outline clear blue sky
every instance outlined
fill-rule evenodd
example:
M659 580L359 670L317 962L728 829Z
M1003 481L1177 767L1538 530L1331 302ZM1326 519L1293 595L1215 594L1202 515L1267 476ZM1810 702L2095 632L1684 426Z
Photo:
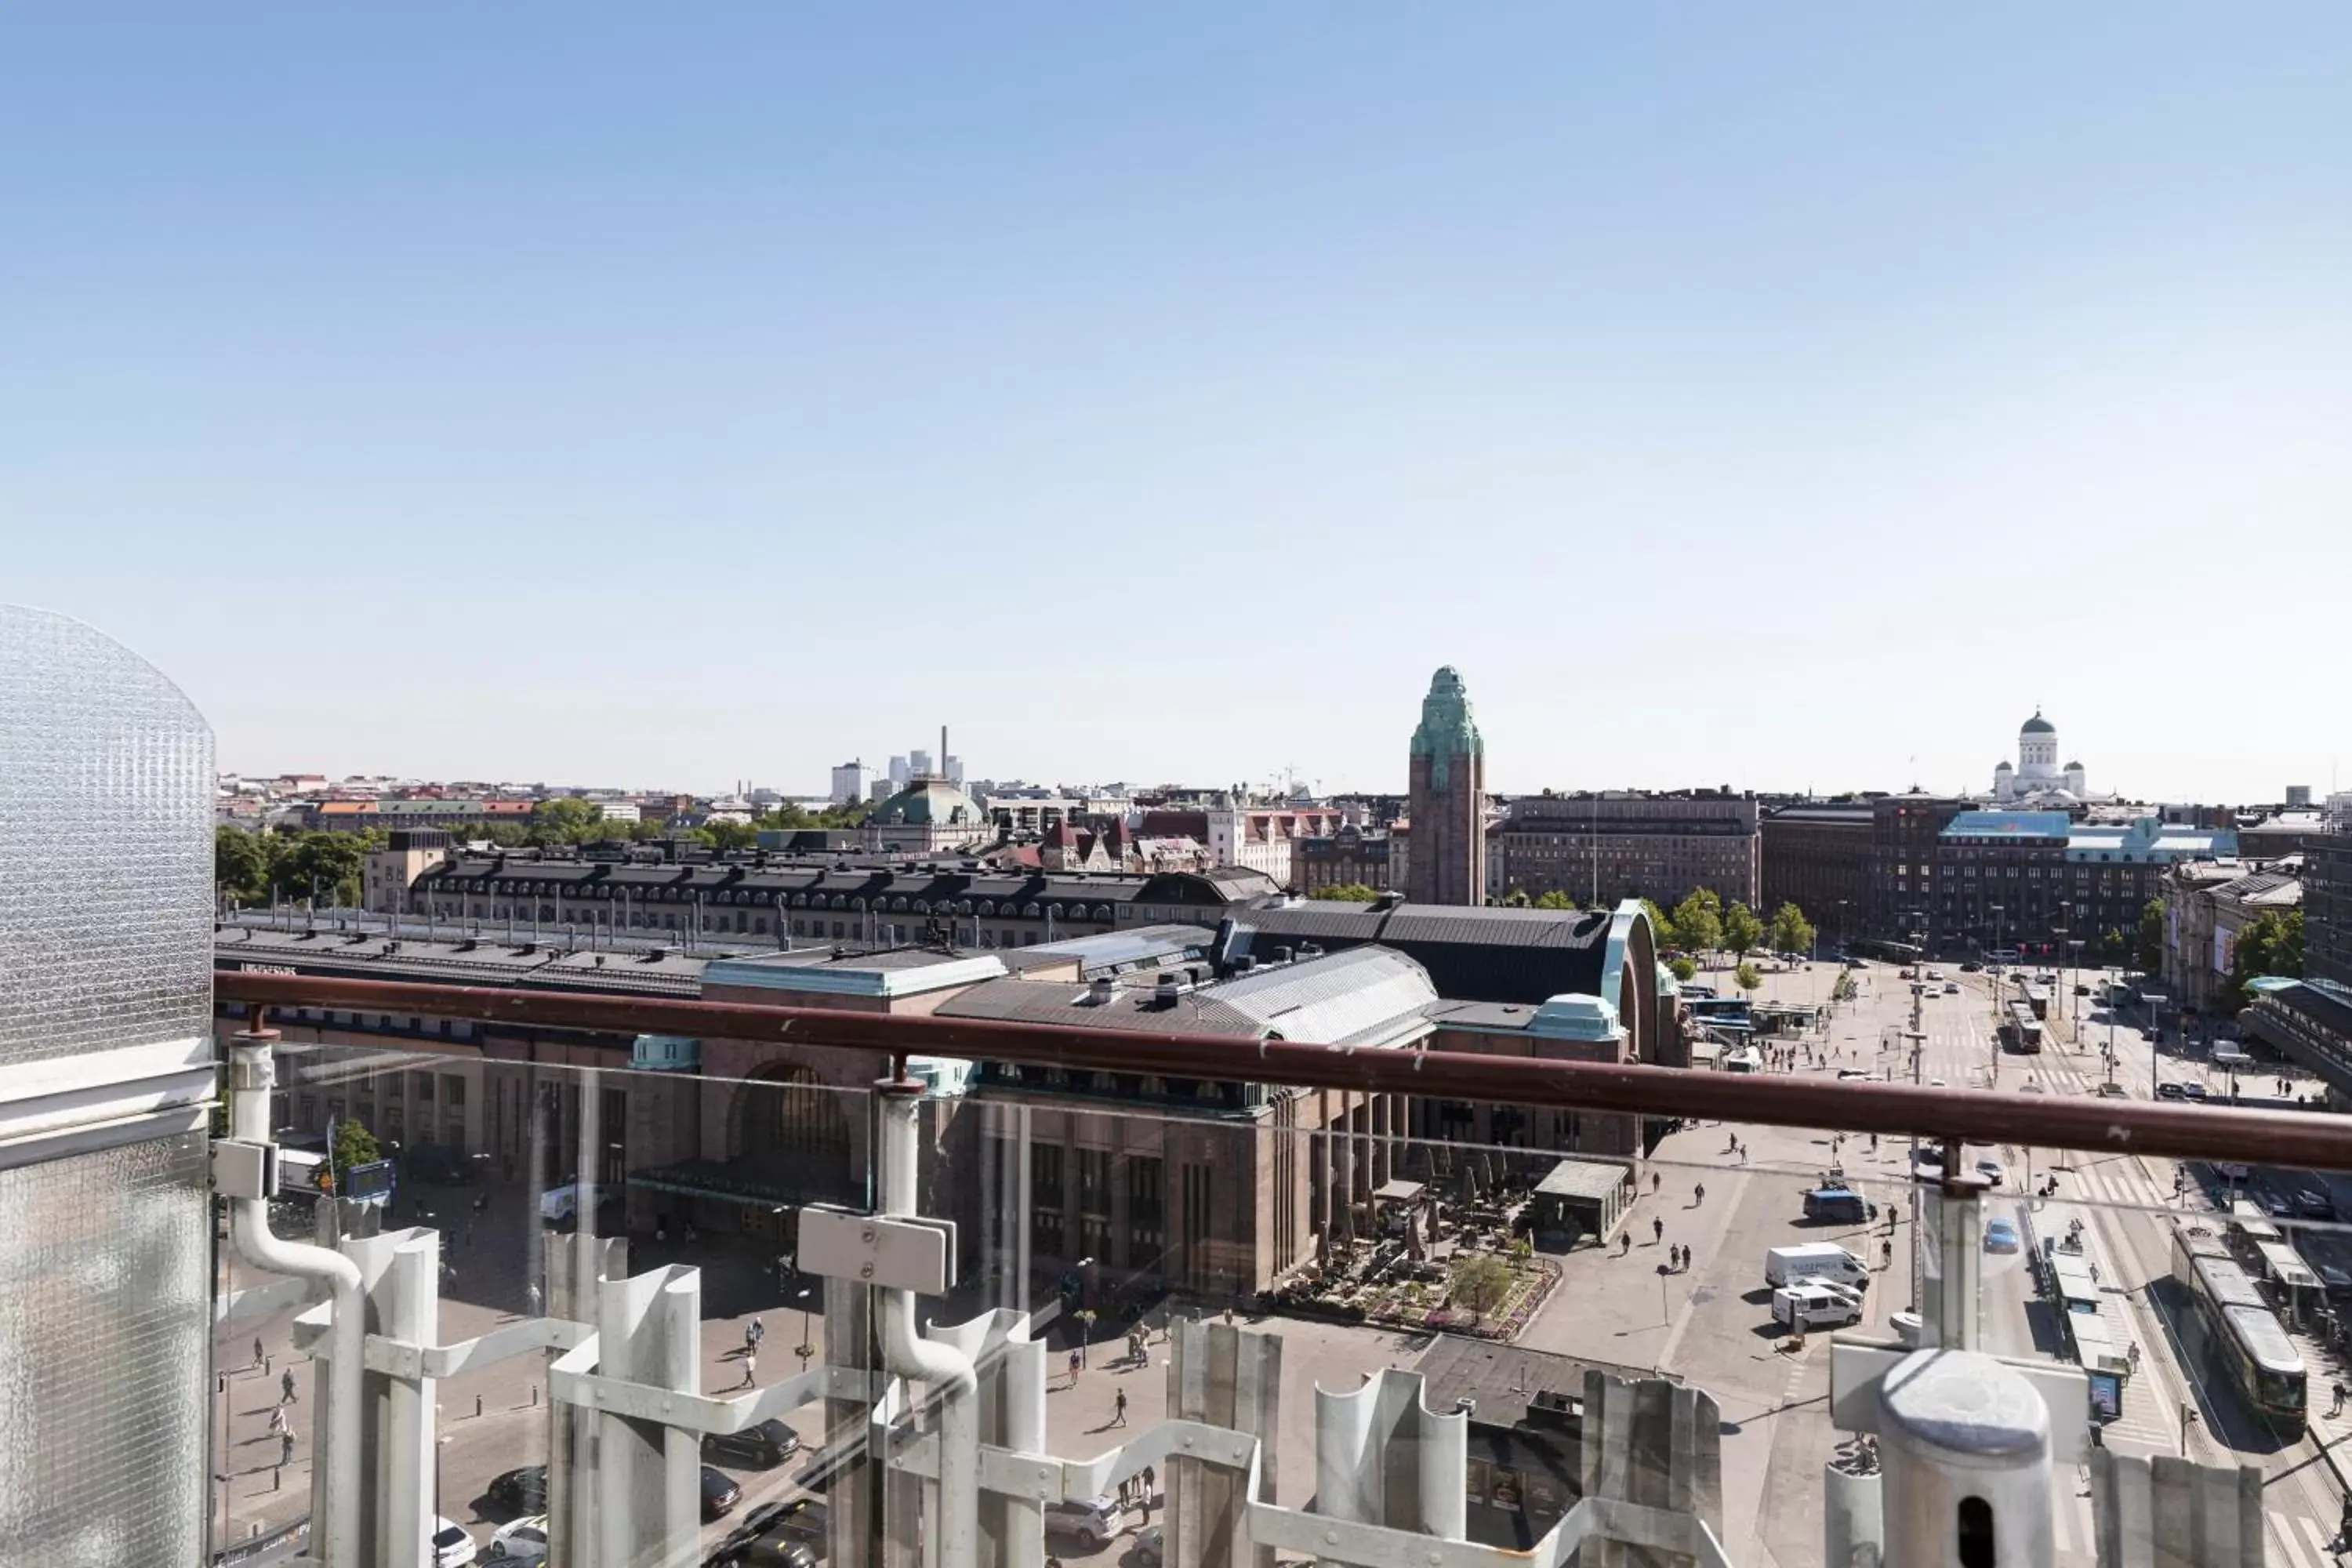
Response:
M2038 702L2102 788L2242 801L2352 769L2343 601L2352 529L2352 6L2086 5L417 7L355 16L267 5L16 16L0 74L0 595L84 616L177 674L220 729L224 766L816 789L829 763L922 744L944 720L978 773L1082 779L1260 779L1289 764L1328 786L1394 787L1431 668L1464 669L1501 789L1727 782L1762 788L1981 785Z

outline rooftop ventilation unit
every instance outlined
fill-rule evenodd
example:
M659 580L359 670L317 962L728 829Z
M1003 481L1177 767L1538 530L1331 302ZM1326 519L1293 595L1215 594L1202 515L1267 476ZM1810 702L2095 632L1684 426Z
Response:
M1113 978L1106 976L1094 979L1089 985L1087 1000L1089 1006L1108 1006L1116 998L1118 988L1117 983Z

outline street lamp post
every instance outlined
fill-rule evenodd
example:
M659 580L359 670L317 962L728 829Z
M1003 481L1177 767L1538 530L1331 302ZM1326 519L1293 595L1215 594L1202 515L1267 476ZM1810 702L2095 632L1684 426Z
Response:
M802 1370L804 1373L814 1352L810 1300L814 1288L804 1287L797 1292L796 1299L800 1305L803 1317L803 1333L795 1352L802 1363Z

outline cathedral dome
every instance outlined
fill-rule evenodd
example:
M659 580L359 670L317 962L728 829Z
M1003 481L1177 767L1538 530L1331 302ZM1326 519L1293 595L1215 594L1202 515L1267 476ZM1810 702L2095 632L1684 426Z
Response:
M2055 727L2042 716L2038 709L2034 715L2021 727L2021 734L2055 734Z

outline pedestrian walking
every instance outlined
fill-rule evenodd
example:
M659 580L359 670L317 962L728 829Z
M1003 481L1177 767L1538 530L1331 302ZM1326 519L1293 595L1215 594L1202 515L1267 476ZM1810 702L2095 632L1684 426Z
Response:
M1705 1192L1704 1184L1696 1184L1695 1188L1695 1205L1703 1205Z
M1117 1392L1114 1405L1114 1425L1123 1426L1127 1425L1128 1397L1123 1388Z
M279 1463L281 1467L290 1464L297 1437L289 1426L281 1436L281 1450Z
M257 1336L253 1342L253 1354L252 1366L257 1370L267 1364L262 1340Z
M526 1295L529 1315L535 1318L541 1315L542 1293L540 1286L534 1281L527 1286Z
M1653 1172L1653 1188L1654 1194L1659 1191L1662 1185L1662 1173Z
M1155 1472L1151 1466L1147 1465L1142 1471L1142 1491L1141 1503L1144 1512L1148 1515L1155 1489Z
M1629 1253L1632 1244L1630 1231L1621 1231L1621 1258Z
M295 1375L289 1368L281 1373L281 1405L296 1402L297 1398Z
M280 1405L271 1408L268 1426L268 1432L272 1434L281 1434L289 1430L284 1405Z
M1654 1233L1654 1244L1663 1244L1663 1219L1654 1216L1653 1224Z
M747 1349L741 1359L744 1369L744 1377L741 1386L749 1387L754 1384L756 1371L756 1352Z
M1074 1387L1078 1380L1082 1361L1081 1352L1074 1348L1069 1352L1067 1359L1068 1373L1070 1383Z

